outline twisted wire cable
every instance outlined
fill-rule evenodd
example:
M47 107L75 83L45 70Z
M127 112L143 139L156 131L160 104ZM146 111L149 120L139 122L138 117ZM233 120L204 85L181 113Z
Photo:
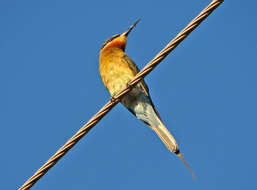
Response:
M31 188L42 176L46 174L48 170L54 166L58 161L61 158L94 126L120 101L123 96L127 93L140 81L156 67L164 58L184 40L195 28L215 10L224 0L213 0L209 5L182 30L173 40L169 42L167 46L156 55L129 83L127 87L121 91L115 96L98 111L83 127L62 146L45 164L34 173L34 175L29 178L18 190L26 190Z

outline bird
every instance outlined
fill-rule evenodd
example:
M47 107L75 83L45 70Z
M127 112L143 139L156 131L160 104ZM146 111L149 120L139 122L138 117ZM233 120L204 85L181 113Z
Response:
M127 42L127 38L131 31L137 24L141 20L139 19L124 32L120 34L116 34L104 42L100 51L99 62L99 71L104 85L108 90L112 98L119 92L123 89L128 86L128 84L135 76L139 71L138 67L136 65L132 60L125 52ZM165 126L162 121L159 114L156 109L149 94L149 90L144 80L141 80L131 91L121 98L121 103L134 115L140 120L150 127L159 137L166 146L170 152L174 153L180 158L194 178L196 178L194 174L182 155L175 139Z

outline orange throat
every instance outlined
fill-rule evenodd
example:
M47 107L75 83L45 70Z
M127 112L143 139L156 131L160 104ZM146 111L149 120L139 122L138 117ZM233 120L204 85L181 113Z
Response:
M102 50L108 49L111 48L119 48L123 50L124 52L126 45L126 37L124 36L120 36L118 37L105 46Z

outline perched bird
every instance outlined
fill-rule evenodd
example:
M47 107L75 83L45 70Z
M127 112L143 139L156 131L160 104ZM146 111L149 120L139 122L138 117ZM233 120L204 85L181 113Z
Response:
M127 37L131 31L139 21L138 19L128 30L127 29L124 33L115 35L113 36L104 43L100 52L99 65L100 74L103 82L105 86L109 91L112 97L116 95L120 91L126 87L128 83L139 71L138 67L135 64L126 54L125 51L127 41ZM189 166L184 159L174 138L164 125L159 115L154 106L150 96L148 88L143 79L127 94L121 99L121 103L133 114L140 120L150 127L160 138L169 150L177 155L181 159L188 169L193 176L195 177Z

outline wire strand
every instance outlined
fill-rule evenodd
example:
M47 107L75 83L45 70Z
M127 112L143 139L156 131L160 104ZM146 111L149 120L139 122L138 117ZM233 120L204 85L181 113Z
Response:
M192 31L218 7L224 0L213 0L209 5L182 30L173 40L169 42L167 46L156 55L129 83L128 87L127 87L121 91L110 101L103 106L85 125L73 136L39 169L18 189L21 190L26 190L31 188L40 178L46 174L48 170L54 166L58 161L61 158L93 127L97 123L117 104L124 95L130 91L133 86L134 86L140 81L156 67L164 58L184 40Z

